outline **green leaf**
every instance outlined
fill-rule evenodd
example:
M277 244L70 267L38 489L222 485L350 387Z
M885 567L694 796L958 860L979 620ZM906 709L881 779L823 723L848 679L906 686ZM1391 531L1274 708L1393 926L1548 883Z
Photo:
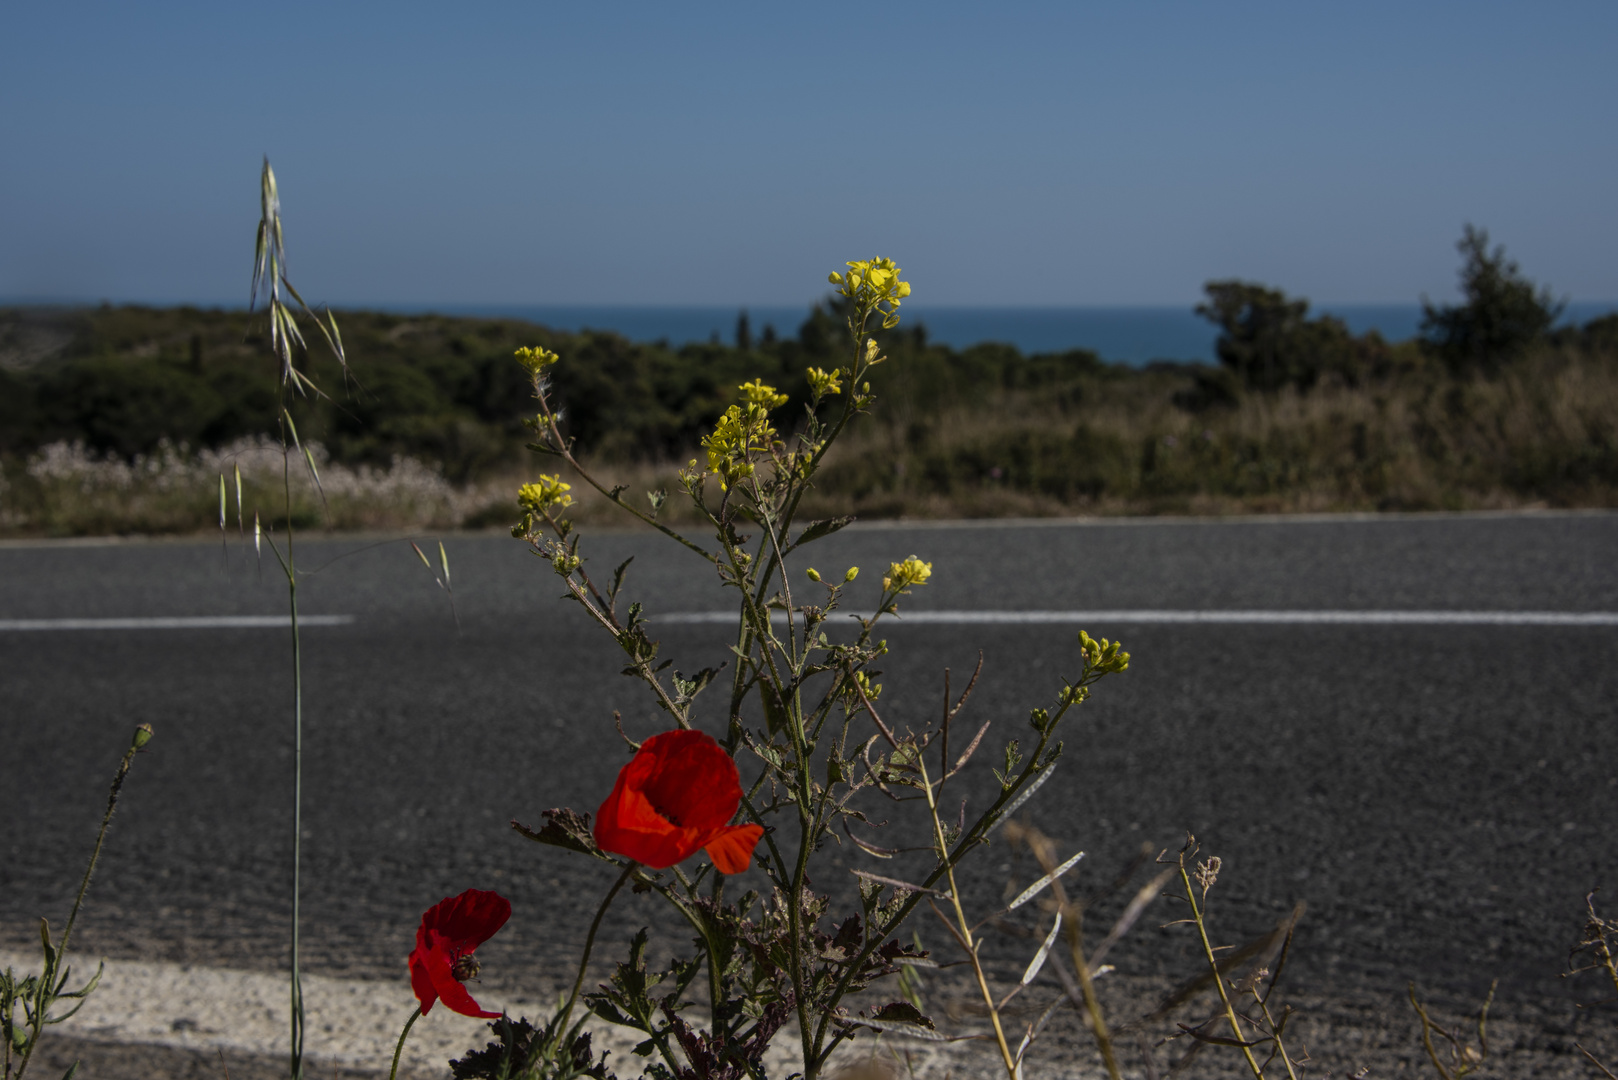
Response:
M790 546L787 550L791 550L829 535L842 529L856 520L853 515L817 520L810 523Z
M768 733L773 736L787 729L789 721L788 713L772 685L766 682L760 685L760 699L763 707Z
M520 834L533 841L607 859L595 842L590 826L589 814L581 814L566 808L552 808L542 812L548 823L537 831L513 821L512 828Z

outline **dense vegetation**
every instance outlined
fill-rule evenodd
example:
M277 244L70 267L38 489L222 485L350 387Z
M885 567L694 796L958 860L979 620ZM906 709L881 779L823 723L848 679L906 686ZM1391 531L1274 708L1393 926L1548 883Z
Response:
M1241 281L1211 281L1199 311L1220 327L1217 364L1108 365L1084 350L1030 356L992 342L960 350L928 342L924 326L905 324L886 335L876 390L888 399L880 420L858 431L819 478L825 507L883 515L1441 508L1618 504L1618 315L1553 331L1560 307L1477 229L1462 238L1461 304L1427 308L1422 338L1398 343L1360 334L1277 289ZM502 520L509 480L529 470L526 386L512 350L538 344L559 352L554 395L582 452L637 484L656 484L668 465L689 456L747 378L762 377L793 397L782 417L801 413L806 366L834 364L842 313L829 304L816 309L793 338L754 340L743 324L734 344L636 344L610 333L563 334L516 320L340 312L352 379L318 353L309 360L327 396L294 407L304 437L321 443L336 466L385 468L399 456L430 462L459 490L491 485L488 513L454 511L461 521ZM8 529L80 530L45 511L50 496L26 464L49 444L80 444L104 462L228 444L274 430L279 391L261 327L243 311L104 307L96 309L0 309L0 454L9 490L0 506ZM159 528L207 522L189 509Z

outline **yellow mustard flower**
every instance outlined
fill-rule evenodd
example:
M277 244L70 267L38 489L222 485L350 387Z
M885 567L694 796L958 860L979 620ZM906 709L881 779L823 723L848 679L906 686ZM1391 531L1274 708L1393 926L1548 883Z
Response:
M515 357L531 375L539 375L548 367L559 361L559 355L542 347L526 347L515 350Z
M563 508L573 505L573 499L568 493L571 489L571 485L560 481L560 475L542 475L537 483L524 484L518 489L518 504L532 513L543 513L552 507Z
M814 397L818 399L829 394L840 394L842 389L840 379L842 374L840 370L835 370L828 372L816 367L809 367L806 372Z
M931 564L923 562L917 557L912 555L902 562L892 563L882 582L884 592L889 591L902 592L910 586L927 584L933 570Z
M849 270L848 274L834 273L829 276L831 283L839 286L838 293L852 300L862 313L876 312L882 314L884 328L890 328L899 322L898 310L902 300L911 294L911 284L898 279L902 271L891 259L878 257L870 260L858 260L847 263Z
M750 452L767 450L769 441L776 434L765 419L766 409L760 405L731 405L719 420L713 432L700 440L707 453L709 471L718 474L723 488L727 489L736 482L753 474L754 466L749 458Z
M763 406L765 410L771 410L785 404L788 400L788 396L777 392L773 387L769 386L757 378L739 387L747 404Z

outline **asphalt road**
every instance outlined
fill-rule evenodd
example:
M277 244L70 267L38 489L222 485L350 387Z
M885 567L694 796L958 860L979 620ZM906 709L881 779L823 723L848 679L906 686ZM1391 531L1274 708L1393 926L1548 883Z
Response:
M1126 675L1104 682L1070 730L1062 771L1029 807L1036 824L1089 856L1081 884L1107 880L1144 844L1175 849L1188 829L1225 862L1211 913L1229 941L1259 931L1301 899L1309 903L1290 976L1305 991L1401 989L1407 976L1466 995L1501 976L1503 999L1566 999L1560 972L1592 886L1618 889L1618 627L1474 625L1093 625L1090 632L1122 638L1136 660ZM648 696L619 674L614 644L565 603L550 569L507 537L449 537L459 631L441 591L402 543L365 548L304 579L303 611L354 616L352 622L306 633L306 965L323 973L398 976L422 908L468 886L500 888L517 912L485 963L553 982L576 947L606 879L599 864L521 841L505 825L562 804L593 811L625 758L610 719L617 708L634 734L663 727ZM80 947L114 956L276 969L285 962L291 771L289 645L284 629L0 631L0 944L27 946L42 912L60 926L91 841L112 768L134 723L152 722L158 736L131 778L85 913ZM871 601L881 565L914 553L934 563L933 583L915 593L912 610L1384 610L1618 612L1618 514L855 528L822 543L806 560L828 573L864 566L851 602ZM265 614L284 611L284 583L235 544L156 542L0 546L0 620ZM943 666L961 672L986 657L975 716L996 721L992 743L1017 735L1029 707L1047 703L1071 665L1074 626L894 624L883 700L896 723L934 716ZM653 614L720 609L724 600L706 564L649 533L586 538L595 568L635 555L627 591ZM1113 956L1124 973L1183 972L1185 937L1152 924ZM686 670L725 659L725 627L669 623L660 629L665 654ZM997 848L984 860L972 897L986 907L1021 868ZM621 937L655 916L641 897L618 907L608 933ZM344 538L301 547L300 564L311 569L364 543ZM988 760L964 793L981 797Z

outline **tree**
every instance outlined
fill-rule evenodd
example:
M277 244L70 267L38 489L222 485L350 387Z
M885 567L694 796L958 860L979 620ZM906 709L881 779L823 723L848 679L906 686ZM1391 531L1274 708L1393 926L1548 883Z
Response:
M1271 392L1290 385L1307 390L1329 371L1354 384L1387 353L1386 345L1375 334L1357 339L1340 319L1333 316L1308 317L1309 302L1259 284L1230 279L1205 283L1207 302L1198 305L1195 311L1222 328L1215 350L1222 365L1239 376L1248 388Z
M1447 363L1454 372L1474 370L1492 371L1521 355L1528 346L1542 339L1563 311L1565 304L1521 274L1518 264L1506 256L1503 244L1490 251L1488 232L1467 223L1457 247L1464 260L1459 275L1464 304L1436 306L1423 297L1422 339L1425 346Z

